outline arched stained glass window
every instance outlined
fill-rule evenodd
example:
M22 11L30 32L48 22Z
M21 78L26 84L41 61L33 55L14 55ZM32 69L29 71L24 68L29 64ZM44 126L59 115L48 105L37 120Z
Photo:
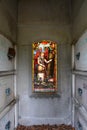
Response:
M33 92L40 92L44 93L45 92L52 93L57 92L57 71L58 73L57 66L57 43L56 43L52 41L46 40L44 40L39 42L35 42L32 44L33 54L32 70L32 80L33 88Z

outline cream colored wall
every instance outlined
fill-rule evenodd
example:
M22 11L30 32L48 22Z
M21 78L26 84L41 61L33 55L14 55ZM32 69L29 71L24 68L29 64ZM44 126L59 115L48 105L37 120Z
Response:
M17 39L19 49L18 54L18 92L20 100L19 101L19 122L28 125L33 124L54 123L60 124L63 123L69 124L71 120L71 90L71 44L70 46L71 38L71 33L70 14L69 9L70 9L69 5L70 5L69 0L62 0L64 1L58 0L54 0L56 1L50 0L29 0L23 1L25 0L19 0L18 17L18 41ZM58 43L58 94L60 94L60 98L35 98L31 98L32 92L32 46L31 46L33 41L38 41L43 40L45 39L54 41Z
M11 43L18 43L16 42L17 40L17 0L0 0L0 71L8 71L8 73L10 73L9 71L13 69L14 69L13 60L11 62L8 58L8 54L7 54L9 47L12 47ZM10 103L9 106L6 106L6 104L7 104L13 100L14 96L14 80L13 76L8 74L10 76L4 76L6 75L2 76L1 74L0 79L0 97L1 95L0 104L0 130L4 130L6 126L6 125L10 120L11 122L11 126L10 126L11 128L9 129L14 129L14 128L17 124L16 118L14 118L15 113L14 108L10 111L9 111L12 107ZM6 94L5 92L8 87L11 91L11 93L8 97L7 99ZM1 35L3 35L7 38L5 38ZM11 40L11 42L8 41ZM3 112L2 110L3 108ZM10 40L7 40L8 39ZM5 72L4 73L5 75Z
M87 0L78 0L76 1L74 0L74 3L72 0L73 5L72 3L73 7L72 5L72 22L73 20L72 25L73 23L72 30L72 35L73 39L78 39L87 28Z
M18 44L31 44L34 40L38 40L47 39L53 40L57 42L62 42L69 43L71 39L70 38L70 26L71 28L70 20L69 5L69 1L67 0L60 1L62 0L56 1L58 0L53 1L51 0L49 3L49 0L42 1L38 0L39 1L25 0L27 1L20 0L19 3L18 26Z
M16 42L17 32L17 0L1 0L0 3L0 33L4 34L5 36L9 38L15 42Z

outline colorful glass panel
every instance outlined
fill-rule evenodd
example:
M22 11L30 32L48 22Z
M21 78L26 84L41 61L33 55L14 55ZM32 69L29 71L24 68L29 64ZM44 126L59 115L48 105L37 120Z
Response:
M33 55L32 70L32 80L33 88L33 92L46 92L50 93L57 92L57 80L58 82L57 75L58 72L57 67L57 43L56 43L52 41L44 40L40 42L34 42L32 46L33 46Z

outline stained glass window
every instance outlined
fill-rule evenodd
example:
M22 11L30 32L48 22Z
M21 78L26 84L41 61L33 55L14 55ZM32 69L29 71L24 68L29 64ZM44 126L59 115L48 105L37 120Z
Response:
M52 41L46 40L45 40L38 42L34 42L32 45L32 49L33 51L32 56L33 54L32 69L32 84L33 92L43 92L41 93L45 92L48 93L46 92L50 93L57 92L57 80L58 82L57 75L57 71L58 73L57 66L57 43L56 43Z

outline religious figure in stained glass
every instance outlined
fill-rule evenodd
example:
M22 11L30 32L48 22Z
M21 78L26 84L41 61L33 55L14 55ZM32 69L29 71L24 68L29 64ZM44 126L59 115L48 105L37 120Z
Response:
M43 40L44 41L38 42L34 42L33 45L33 63L32 61L33 65L31 66L33 66L32 71L33 71L32 75L33 91L34 92L57 92L57 44L55 42Z

